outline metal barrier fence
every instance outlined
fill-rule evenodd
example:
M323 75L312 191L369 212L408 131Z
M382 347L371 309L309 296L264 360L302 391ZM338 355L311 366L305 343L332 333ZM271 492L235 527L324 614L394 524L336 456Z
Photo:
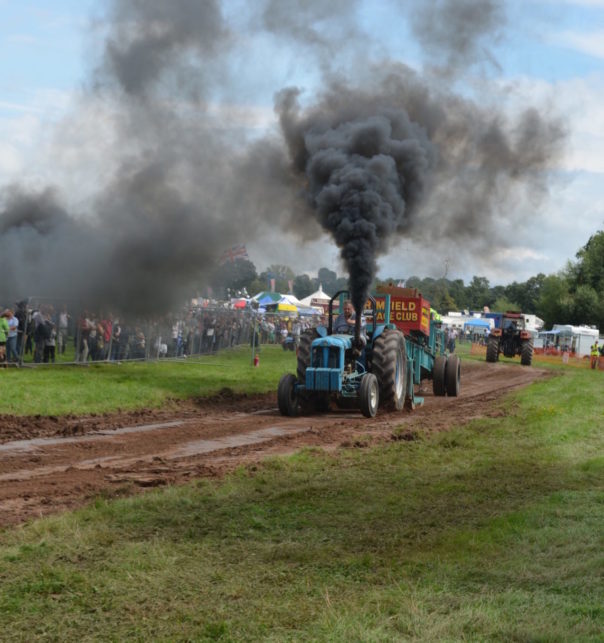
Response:
M8 347L7 354L9 362L23 366L69 364L87 364L95 362L118 362L139 360L182 359L186 357L211 354L223 349L244 345L249 345L253 354L264 343L281 343L286 335L295 335L311 324L310 320L302 321L289 314L261 315L251 309L235 310L224 304L192 308L153 319L138 319L93 313L73 303L58 302L42 298L30 298L19 303L14 312L20 323L15 340L9 340L14 346L12 351Z

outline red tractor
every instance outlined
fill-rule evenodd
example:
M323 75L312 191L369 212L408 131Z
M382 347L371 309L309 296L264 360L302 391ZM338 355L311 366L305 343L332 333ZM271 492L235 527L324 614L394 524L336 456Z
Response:
M513 357L520 355L522 365L529 366L532 364L533 350L533 341L532 334L525 327L525 321L522 313L511 312L507 312L502 315L500 325L492 330L489 336L487 345L486 358L487 362L497 362L501 352L506 357Z

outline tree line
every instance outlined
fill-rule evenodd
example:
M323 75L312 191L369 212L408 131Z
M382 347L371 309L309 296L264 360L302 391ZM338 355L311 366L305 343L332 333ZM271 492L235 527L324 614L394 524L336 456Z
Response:
M451 310L481 311L486 306L493 311L515 310L539 316L548 328L557 323L580 325L585 324L604 329L604 231L597 231L576 254L574 260L568 261L564 269L555 274L547 275L540 273L523 282L513 282L507 285L491 285L485 276L474 276L467 286L462 279L432 278L421 278L417 276L399 276L376 281L374 287L381 283L403 283L408 287L417 287L437 311L444 313ZM264 290L270 290L271 280L275 279L275 291L280 292L291 292L300 299L309 295L321 286L328 295L348 287L347 278L338 276L336 272L324 267L319 269L316 278L305 274L297 275L287 266L274 264L259 274L252 262L244 259L222 265L214 273L211 284L215 291L222 294L241 292L245 289L251 294Z

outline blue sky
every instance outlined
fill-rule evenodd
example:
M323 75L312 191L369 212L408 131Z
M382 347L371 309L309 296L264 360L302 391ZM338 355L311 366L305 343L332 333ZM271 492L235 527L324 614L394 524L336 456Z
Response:
M498 40L485 42L485 58L476 69L476 84L463 90L481 95L480 73L492 82L512 86L517 105L533 103L555 109L568 123L571 133L568 152L557 167L553 168L548 196L538 214L527 213L525 229L513 232L520 240L514 253L504 249L498 257L449 256L449 277L462 277L467 283L474 274L486 275L494 284L523 280L539 272L550 273L560 269L595 231L604 227L604 0L522 0L506 2L507 22ZM31 185L58 184L75 203L88 197L99 174L110 170L100 167L89 145L77 146L78 133L87 141L106 126L99 117L100 106L88 105L88 118L81 115L82 90L95 57L94 18L99 18L103 3L79 0L26 1L0 0L0 186L20 181ZM234 79L225 97L236 120L238 107L245 116L242 126L263 129L271 126L273 94L285 84L297 83L311 92L317 79L315 58L304 58L277 38L242 35L231 71ZM414 42L402 10L403 0L376 0L362 4L358 16L361 27L373 36L372 54L383 52L420 70L422 63L420 49ZM436 276L442 274L441 259L427 258L421 248L404 241L379 262L383 277L399 273L401 253L407 257L403 273ZM337 252L327 240L297 254L294 270L313 272L319 264L339 270ZM267 260L262 250L252 244L249 255L260 268L265 263L291 263L291 255L283 247ZM70 144L59 162L55 154L58 133L68 131ZM226 10L235 25L247 5L239 0L229 3ZM111 138L109 125L103 140ZM77 120L72 117L79 100ZM342 58L342 65L357 64Z
M51 90L69 91L81 81L84 71L84 43L89 12L86 2L74 0L55 0L47 2L0 0L2 19L0 23L0 36L2 45L0 51L0 89L2 93L3 109L7 110L6 102L28 107L33 95L40 91Z

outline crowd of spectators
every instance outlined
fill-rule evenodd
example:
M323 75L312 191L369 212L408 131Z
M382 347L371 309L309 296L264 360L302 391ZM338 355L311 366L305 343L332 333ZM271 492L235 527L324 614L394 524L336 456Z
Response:
M259 315L252 310L234 310L223 304L205 307L192 307L175 314L144 320L135 320L102 311L79 310L64 304L40 303L24 300L15 305L14 309L5 309L0 318L7 323L0 322L0 363L19 365L25 362L41 363L70 362L80 363L168 358L183 358L193 355L214 353L222 349L252 342L256 345L282 343L290 336L297 345L301 332L318 321L279 315Z

